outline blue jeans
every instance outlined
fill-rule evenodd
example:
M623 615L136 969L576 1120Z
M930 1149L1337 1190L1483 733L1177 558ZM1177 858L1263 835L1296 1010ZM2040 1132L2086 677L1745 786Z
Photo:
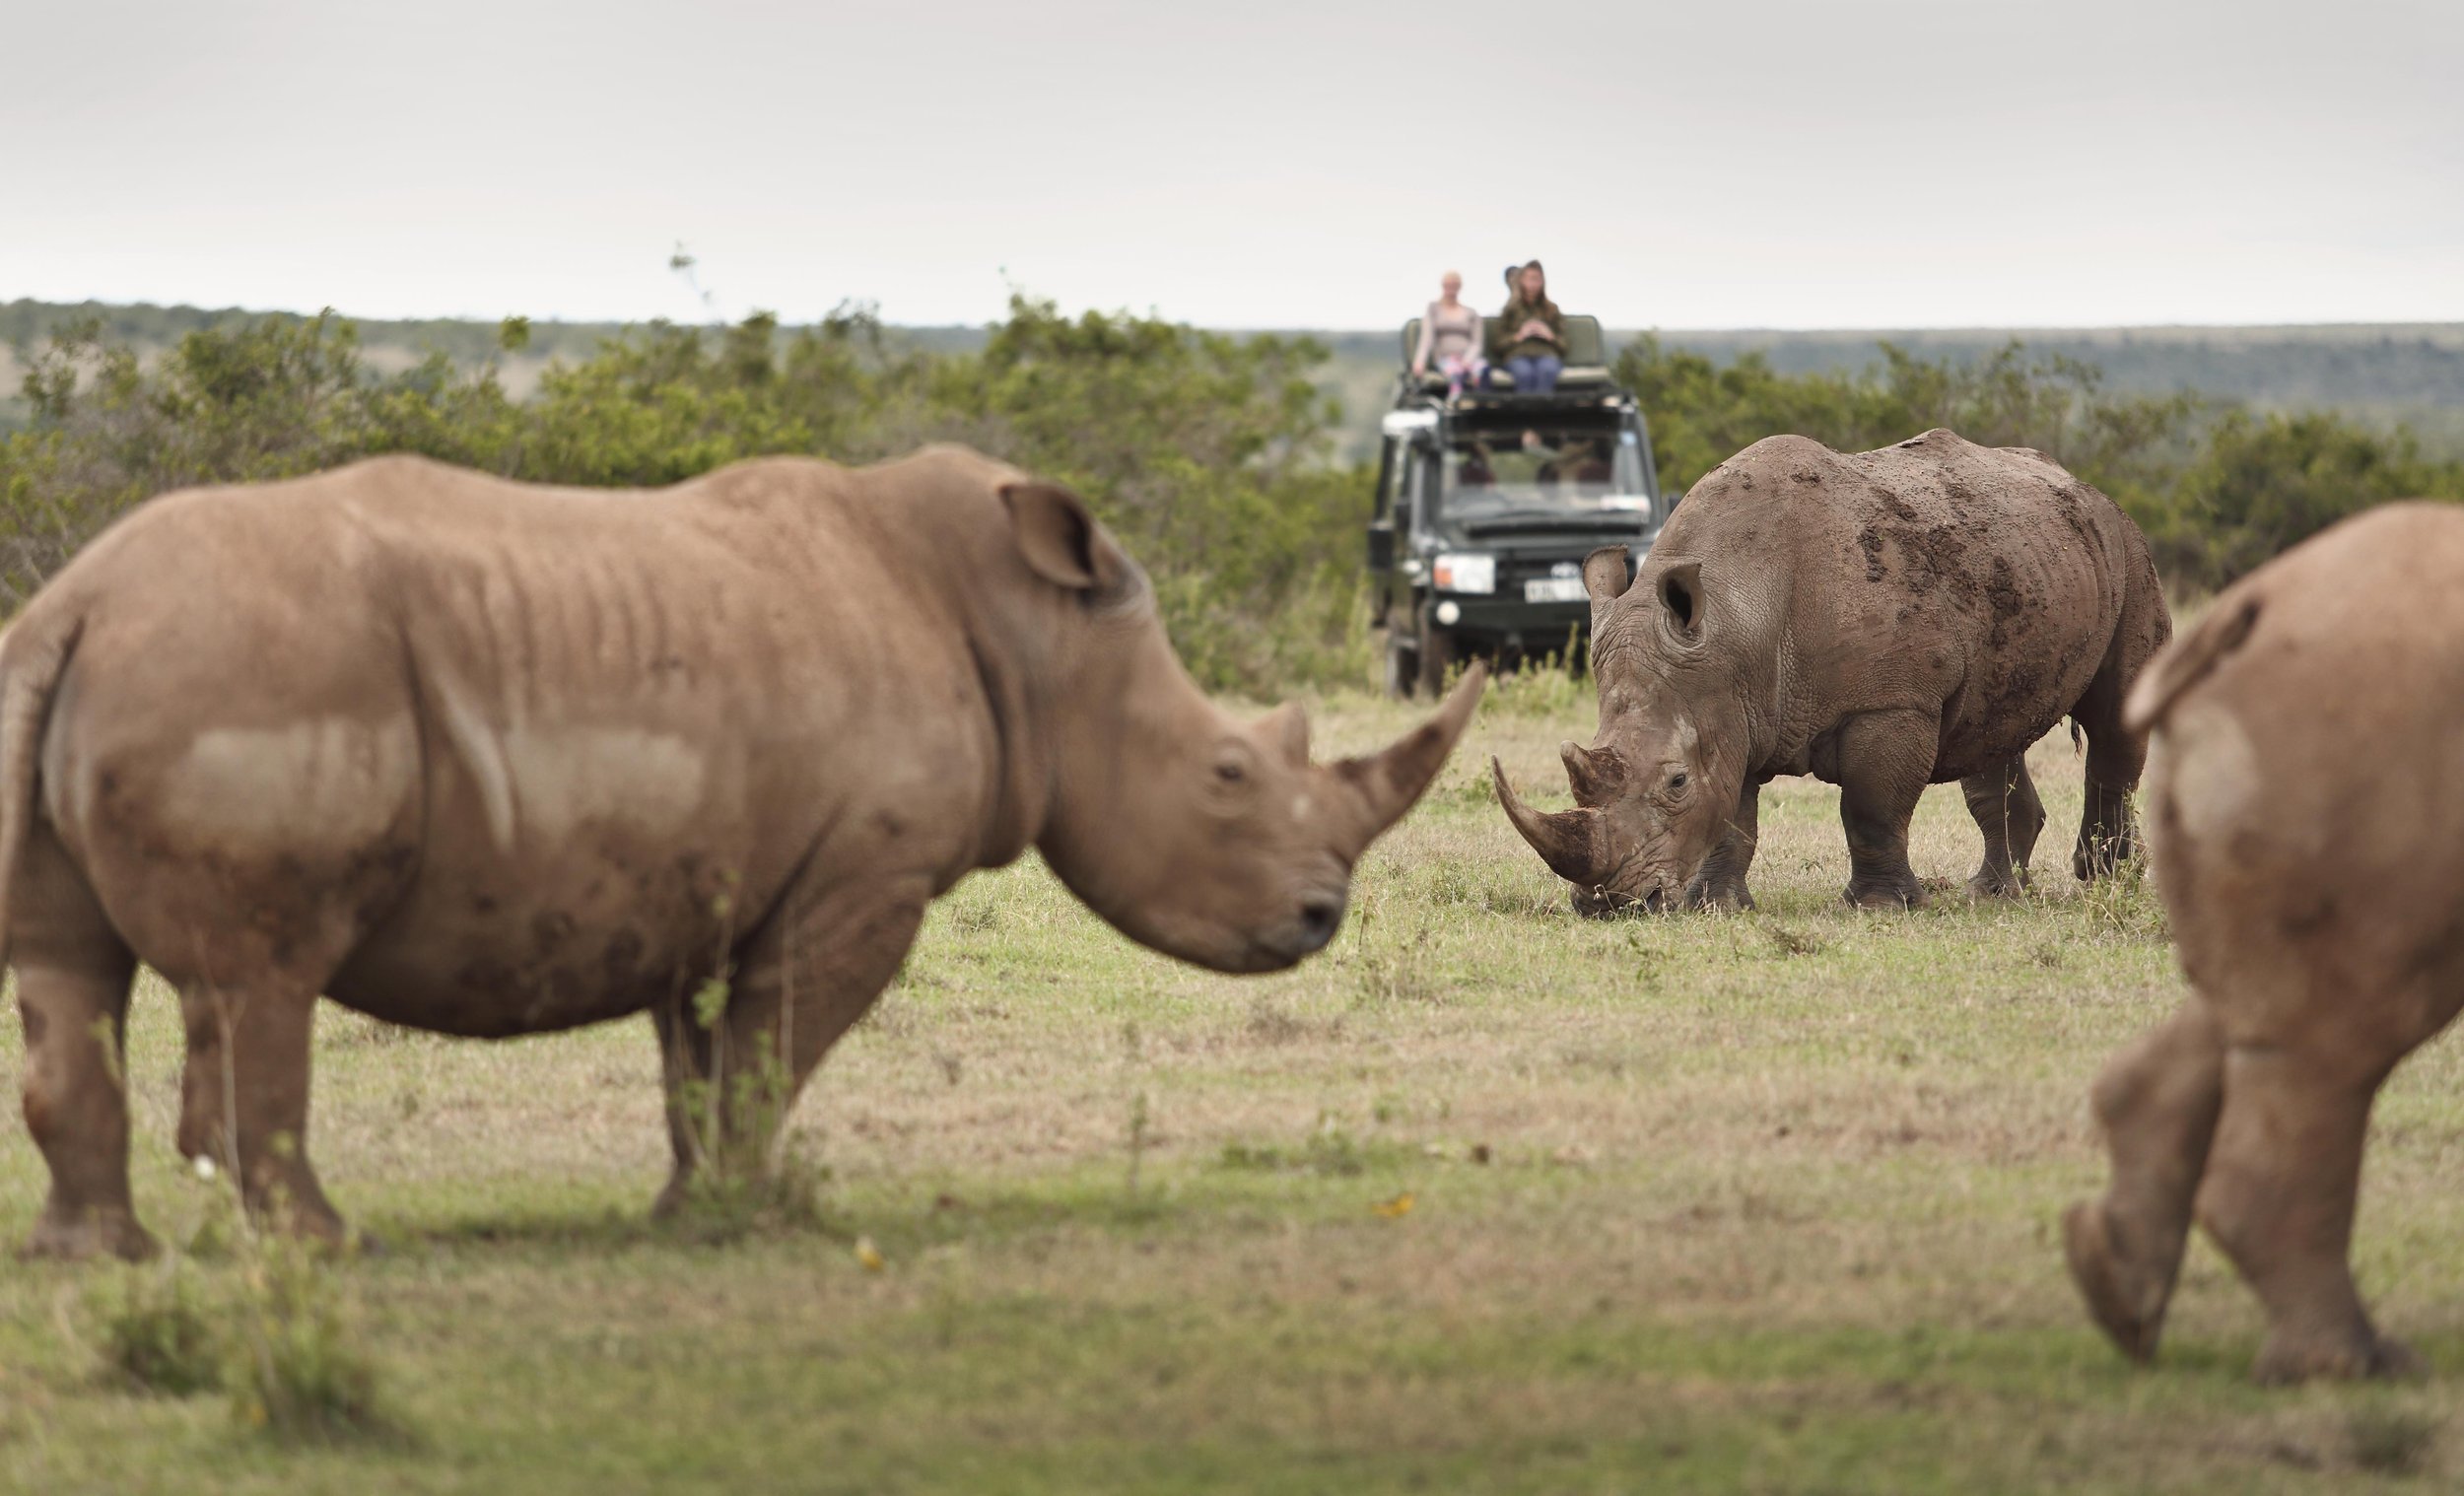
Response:
M1519 356L1508 359L1507 366L1519 393L1553 393L1564 361L1554 355Z

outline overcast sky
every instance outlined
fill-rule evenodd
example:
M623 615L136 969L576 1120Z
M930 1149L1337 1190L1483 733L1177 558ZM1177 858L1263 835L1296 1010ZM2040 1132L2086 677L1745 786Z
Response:
M1625 327L1886 327L2464 319L2464 5L2452 0L2125 4L1909 0L1384 6L1330 0L814 4L344 0L0 0L0 298L136 300L406 315L703 316L666 258L681 240L723 315L763 306L799 321L859 298L896 322L981 321L998 315L1009 288L1221 326L1380 326L1413 313L1449 266L1487 304L1508 261L1542 256L1559 302Z

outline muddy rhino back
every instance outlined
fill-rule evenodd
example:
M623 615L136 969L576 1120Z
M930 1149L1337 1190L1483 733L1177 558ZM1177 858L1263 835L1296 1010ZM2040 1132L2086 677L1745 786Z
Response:
M1924 656L1902 666L1922 670L1939 658L1950 662L1934 779L1963 779L2014 759L2080 706L2110 661L2122 684L2170 633L2144 539L2112 502L2031 449L1982 447L1941 429L1880 450L1843 457L1872 487L1846 494L1853 510L1855 552L1834 558L1834 569L1858 594L1849 614L1869 624L1855 635L1880 634ZM2117 642L2129 659L2115 661Z

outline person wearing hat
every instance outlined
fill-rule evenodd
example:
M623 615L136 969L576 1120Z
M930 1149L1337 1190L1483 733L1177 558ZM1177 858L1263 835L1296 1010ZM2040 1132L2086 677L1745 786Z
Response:
M1501 314L1491 322L1492 359L1510 371L1518 393L1552 393L1563 367L1563 319L1558 307L1546 295L1544 270L1536 258L1508 274L1512 293Z

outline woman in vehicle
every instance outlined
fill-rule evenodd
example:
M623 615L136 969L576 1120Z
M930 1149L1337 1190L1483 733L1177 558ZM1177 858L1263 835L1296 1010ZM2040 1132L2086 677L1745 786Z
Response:
M1518 393L1552 393L1563 365L1563 318L1557 306L1546 295L1544 270L1537 258L1520 267L1510 278L1514 289L1505 307L1492 326L1492 356L1511 372Z
M1440 299L1428 305L1421 320L1419 340L1409 368L1415 381L1433 367L1447 377L1449 399L1459 396L1466 382L1475 384L1484 366L1482 355L1482 322L1478 313L1461 301L1462 276L1451 269L1442 276Z

